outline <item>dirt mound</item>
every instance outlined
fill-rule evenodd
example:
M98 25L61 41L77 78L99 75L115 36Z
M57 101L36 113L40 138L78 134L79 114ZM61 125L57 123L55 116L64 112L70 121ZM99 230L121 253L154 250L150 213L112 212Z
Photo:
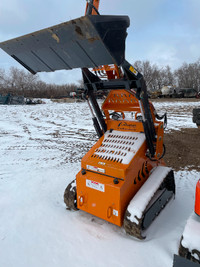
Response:
M188 170L195 170L200 171L200 129L196 128L188 128L177 131L171 131L167 133L165 133L164 137L164 141L166 148L166 154L164 158L165 161L168 167L169 166L173 168L173 169L177 171L183 169L188 168Z

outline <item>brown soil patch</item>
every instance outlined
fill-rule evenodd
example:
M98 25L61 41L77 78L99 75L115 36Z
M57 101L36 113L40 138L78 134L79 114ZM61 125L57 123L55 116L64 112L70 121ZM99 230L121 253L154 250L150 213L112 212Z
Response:
M189 128L191 129L186 128L179 131L171 131L165 134L164 138L164 142L166 147L166 154L164 158L165 161L167 165L177 171L183 169L188 168L188 170L195 170L200 171L200 129L196 128Z

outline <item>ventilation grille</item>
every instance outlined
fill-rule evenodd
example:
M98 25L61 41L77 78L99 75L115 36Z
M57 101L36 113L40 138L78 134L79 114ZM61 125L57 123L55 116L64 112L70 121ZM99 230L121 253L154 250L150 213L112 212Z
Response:
M100 147L96 149L92 157L101 160L125 164L129 164L145 140L145 135L142 133L127 132L113 131L112 133L108 132L105 133L103 142L102 143Z
M110 104L130 104L137 103L137 101L133 95L132 94L122 93L112 93L111 95L110 93L108 100L106 101Z

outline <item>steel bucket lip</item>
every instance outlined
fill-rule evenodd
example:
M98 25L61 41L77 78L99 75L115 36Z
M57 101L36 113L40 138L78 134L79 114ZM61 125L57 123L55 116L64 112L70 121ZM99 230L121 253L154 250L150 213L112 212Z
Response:
M92 15L88 15L31 33L0 43L0 47L11 56L31 72L34 74L43 71L49 72L62 69L87 68L97 67L101 65L114 64L120 65L125 60L125 40L127 35L126 31L130 24L129 16L105 15L100 16Z

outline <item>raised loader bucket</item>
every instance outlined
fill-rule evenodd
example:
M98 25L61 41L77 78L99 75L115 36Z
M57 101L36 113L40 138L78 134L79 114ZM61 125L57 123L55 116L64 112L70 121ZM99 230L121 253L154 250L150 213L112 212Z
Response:
M177 255L174 255L174 258L173 267L197 267L200 265L189 260L184 258Z
M32 73L34 74L41 71L50 72L57 70L66 69L97 67L101 65L114 64L120 65L124 61L125 53L125 40L127 35L126 31L130 24L128 16L105 16L89 15L48 28L26 35L0 43L0 47Z

